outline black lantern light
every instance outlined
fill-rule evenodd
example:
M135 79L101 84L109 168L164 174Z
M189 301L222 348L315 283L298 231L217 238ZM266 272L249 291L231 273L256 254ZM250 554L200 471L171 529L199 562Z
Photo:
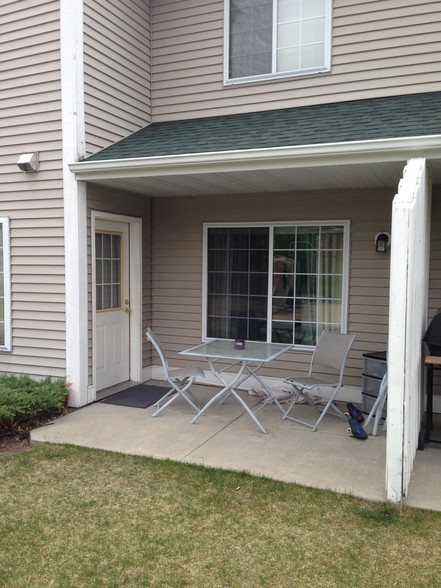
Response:
M386 251L390 244L390 235L385 232L381 232L376 235L375 240L375 248L376 252L386 252Z

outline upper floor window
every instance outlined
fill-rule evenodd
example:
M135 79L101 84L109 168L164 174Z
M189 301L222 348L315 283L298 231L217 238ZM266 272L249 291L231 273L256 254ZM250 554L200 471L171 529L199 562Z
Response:
M2 217L0 220L0 351L11 351L11 313L10 309L11 305L10 300L10 263L9 240L9 218Z
M332 0L227 0L226 5L226 83L250 81L285 76L330 71L331 14Z
M292 223L271 223L254 226L234 225L228 226L205 225L205 256L204 337L290 343L300 346L315 346L322 331L346 332L347 313L349 246L349 221L331 222Z

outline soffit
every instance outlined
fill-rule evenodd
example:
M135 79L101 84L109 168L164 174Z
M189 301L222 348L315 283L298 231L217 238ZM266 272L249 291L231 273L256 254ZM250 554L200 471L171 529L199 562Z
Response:
M218 173L180 174L151 177L147 176L137 176L117 178L95 178L88 181L105 187L133 192L153 197L210 195L309 190L321 190L396 187L402 177L405 161L381 164L332 166L287 169L219 172Z

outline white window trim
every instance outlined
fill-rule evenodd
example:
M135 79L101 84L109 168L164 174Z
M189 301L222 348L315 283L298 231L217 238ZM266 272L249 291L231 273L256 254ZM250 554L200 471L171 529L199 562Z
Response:
M207 336L207 318L208 258L207 254L208 244L207 240L209 228L258 227L268 227L273 235L273 228L281 226L331 226L340 225L344 227L343 256L342 300L341 333L346 334L348 327L349 274L350 260L350 221L348 220L289 221L284 221L258 222L250 223L238 222L204 223L203 228L203 244L202 267L203 284L202 291L203 295L202 302L202 341L208 341L212 339ZM312 348L309 346L296 344L294 347L299 349ZM270 275L269 279L268 292L271 289L272 275ZM270 242L270 249L273 247Z
M236 78L229 78L229 42L230 20L230 0L226 0L224 4L224 86L254 82L259 82L287 78L300 77L328 73L331 69L331 53L332 31L332 0L326 0L326 25L324 42L325 46L324 67L312 68L299 71L277 72L259 75ZM277 12L276 5L274 5L273 16L273 30L276 25L275 20ZM275 62L275 40L273 35L273 65Z
M10 223L8 217L0 217L0 223L3 227L3 261L4 283L4 331L5 341L4 345L0 345L0 351L7 352L11 351L12 347L11 310L11 284L10 261Z

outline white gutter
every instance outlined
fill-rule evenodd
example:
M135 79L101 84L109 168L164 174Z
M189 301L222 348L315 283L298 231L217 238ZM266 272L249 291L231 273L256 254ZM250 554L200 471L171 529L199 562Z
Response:
M174 155L106 160L84 161L70 164L69 169L76 174L78 180L89 180L125 178L144 176L148 177L189 173L201 173L274 169L289 167L311 167L328 165L404 161L412 157L441 158L441 135L424 136L321 144L230 151L193 153Z

